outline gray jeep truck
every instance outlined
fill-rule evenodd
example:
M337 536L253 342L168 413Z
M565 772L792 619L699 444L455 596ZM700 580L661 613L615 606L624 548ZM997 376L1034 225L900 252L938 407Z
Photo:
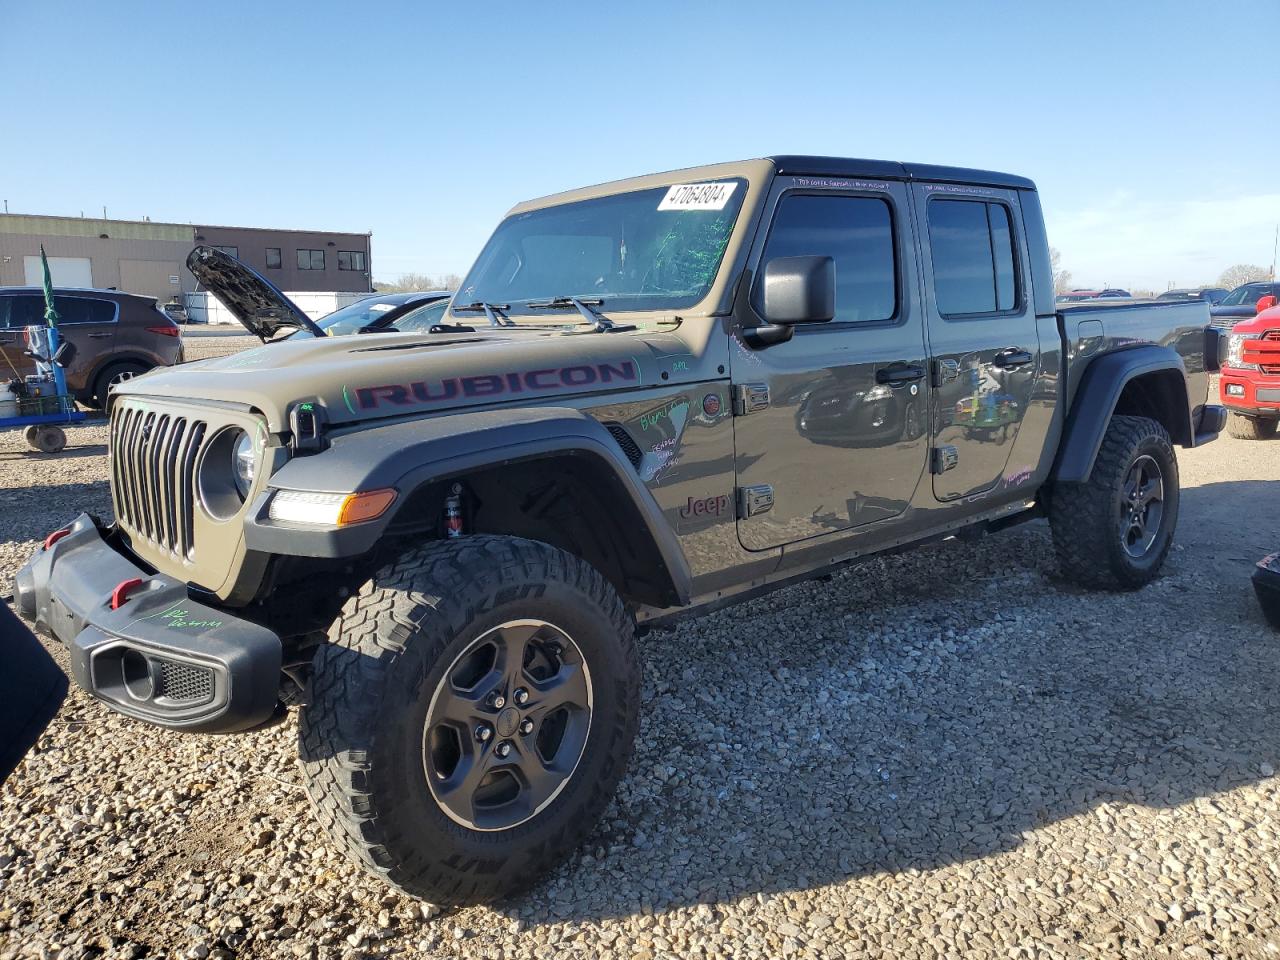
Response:
M301 764L318 815L337 842L389 885L439 903L477 902L513 893L566 856L594 827L624 773L637 729L641 670L636 627L742 600L873 553L1047 516L1064 577L1097 588L1136 588L1156 577L1174 536L1180 492L1174 448L1212 441L1224 424L1223 408L1206 403L1208 377L1224 351L1203 302L1085 304L1056 310L1040 200L1030 179L973 169L786 155L623 180L517 205L499 225L440 321L425 332L293 339L132 379L112 393L110 460L114 523L82 515L48 537L16 579L20 614L69 646L75 681L116 711L176 730L234 733L272 722L297 705ZM262 277L216 250L197 248L189 266L265 342L311 322Z

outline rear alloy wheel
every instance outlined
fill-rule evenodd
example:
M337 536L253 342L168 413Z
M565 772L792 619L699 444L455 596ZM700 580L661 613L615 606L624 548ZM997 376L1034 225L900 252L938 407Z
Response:
M631 619L611 585L585 561L545 544L516 538L476 535L417 547L374 575L347 603L315 657L299 724L299 751L316 815L337 842L372 873L408 894L443 904L481 903L520 891L569 854L593 828L625 771L638 725L640 669Z
M1141 559L1149 552L1160 532L1160 524L1163 514L1163 477L1159 466L1151 456L1143 455L1134 461L1125 480L1122 496L1120 529L1123 547L1130 557Z
M1251 440L1263 440L1270 439L1276 436L1278 423L1277 419L1246 416L1232 412L1228 419L1227 430L1230 436L1238 439Z
M1180 495L1177 462L1167 432L1156 420L1135 416L1113 416L1087 482L1057 484L1051 493L1049 514L1055 549L1063 575L1083 586L1130 590L1150 582L1158 573L1169 552L1177 522Z

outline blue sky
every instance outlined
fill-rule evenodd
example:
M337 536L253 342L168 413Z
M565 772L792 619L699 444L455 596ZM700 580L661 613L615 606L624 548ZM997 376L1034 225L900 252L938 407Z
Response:
M773 153L819 153L989 167L1031 176L1040 187L1053 243L1080 285L1104 283L1156 288L1209 281L1234 262L1269 264L1280 203L1280 0L1147 3L680 4L379 3L21 3L0 1L0 70L7 86L0 191L12 212L101 215L246 225L373 231L373 272L388 279L404 271L463 272L503 212L520 199L634 174Z

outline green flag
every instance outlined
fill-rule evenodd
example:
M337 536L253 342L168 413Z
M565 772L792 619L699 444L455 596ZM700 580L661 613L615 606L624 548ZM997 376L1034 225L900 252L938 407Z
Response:
M54 304L54 297L50 272L43 246L41 243L40 250L43 273L43 281L45 304L45 321L51 327L56 327L60 318Z

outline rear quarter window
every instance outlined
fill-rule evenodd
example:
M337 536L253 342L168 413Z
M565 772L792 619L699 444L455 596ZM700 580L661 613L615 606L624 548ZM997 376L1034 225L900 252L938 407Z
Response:
M59 324L104 323L113 322L116 318L116 304L112 301L93 298L55 295L54 299L55 307L59 315Z

